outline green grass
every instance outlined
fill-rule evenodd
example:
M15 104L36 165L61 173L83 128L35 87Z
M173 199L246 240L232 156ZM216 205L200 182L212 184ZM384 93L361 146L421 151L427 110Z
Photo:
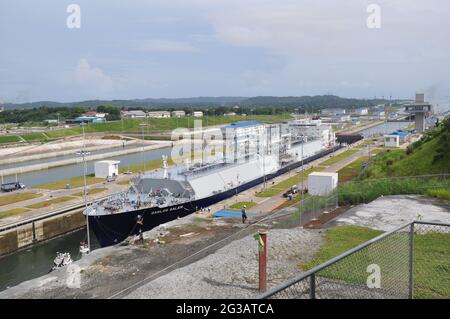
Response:
M0 136L0 144L12 143L16 143L21 141L21 140L18 136L12 135L8 135L6 136Z
M100 193L107 190L107 188L95 188L88 190L87 195L93 195L99 193ZM83 192L80 192L72 194L69 196L84 196L84 194Z
M339 182L346 182L351 180L355 177L356 177L360 174L362 166L366 161L367 163L368 157L364 156L349 164L338 171L338 174Z
M300 202L302 198L301 193L298 193L294 195L291 200L287 200L277 207L277 209L280 209L292 206L299 203ZM311 196L307 193L306 192L303 196L303 199L305 200ZM296 214L296 217L298 217L298 214Z
M358 179L367 179L402 176L415 176L431 174L450 174L450 118L442 121L438 127L426 132L420 140L408 145L407 150L386 150L372 159L369 166Z
M48 207L52 205L61 203L66 202L72 200L76 199L75 198L70 196L62 196L64 197L60 197L44 201L40 202L30 205L26 206L27 208L34 209L38 209Z
M381 286L387 283L391 286L396 284L406 286L408 275L408 241L407 234L399 232L391 235L385 239L369 246L361 251L355 253L327 268L318 272L315 276L330 278L351 283L365 285L368 277L367 266L371 264L379 264L381 271ZM425 234L416 234L414 238L414 298L450 298L450 260L448 256L450 252L450 233L429 233ZM325 238L325 242L315 254L313 260L299 265L301 269L305 271L323 263L381 234L383 232L359 226L340 226L327 230Z
M161 160L151 160L144 163L137 163L124 166L122 166L119 170L120 173L128 172L129 171L133 173L152 170L160 168L162 163ZM167 163L169 166L174 164L174 163L171 158L168 158Z
M321 166L329 166L333 164L337 163L351 156L360 151L357 149L349 149L337 155L336 155L325 161L320 163Z
M144 134L148 135L149 134L159 133L163 131L170 131L178 127L189 128L194 128L194 118L190 117L184 117L182 118L168 118L156 119L152 118L144 119L130 119L100 123L94 123L90 124L85 127L85 133L92 133L105 132L115 133L119 132L141 134L142 130L139 124L147 124L144 130ZM196 120L201 120L203 126L210 126L230 123L233 122L245 120L249 120L249 117L239 116L212 116L208 117L204 117ZM259 115L251 116L251 119L267 123L274 123L284 121L290 118L290 116L285 114L278 115ZM59 138L68 136L81 134L82 132L81 128L76 127L76 128L48 131L47 135L51 138Z
M305 271L313 268L367 241L383 233L381 231L373 230L365 227L355 226L340 226L326 230L325 242L315 254L312 261L300 264L300 268Z
M379 179L371 179L360 181L352 181L340 184L339 189L339 204L344 206L347 205L353 205L370 202L381 196L408 194L425 194L430 189L450 189L450 179L446 179L435 177L424 178L422 177L402 177L404 178L387 179L389 178Z
M22 134L20 135L24 140L29 141L44 141L48 140L46 136L42 133L36 132L34 133Z
M450 299L450 293L450 233L438 233L434 232L419 235L415 235L414 242L415 249L414 250L414 298L441 298Z
M301 183L302 179L302 174L301 172L297 174L268 188L265 190L256 194L257 197L271 197L285 190L286 190L292 186ZM312 172L321 170L316 167L314 167L304 171L305 180L305 184L307 180L307 176Z
M255 206L257 204L254 202L249 202L243 201L245 202L238 202L229 206L230 209L236 210L240 210L242 209L245 204L246 206L246 208L249 209Z
M450 200L450 189L429 189L425 191L425 195L427 196L434 197L447 200Z
M7 195L1 196L0 197L0 206L2 206L11 204L23 201L40 197L42 195L37 193L31 192L23 192L25 193L19 192L21 193L15 193Z
M30 210L26 209L27 208L16 208L14 209L13 209L5 211L0 211L0 219L3 218L9 217L21 214Z
M56 190L65 189L66 185L69 184L71 189L72 188L76 188L83 187L84 185L84 181L83 176L77 176L79 177L74 177L56 181L40 184L35 186L35 188L45 189L52 190ZM96 178L92 175L90 175L86 177L86 181L87 185L95 184L98 183L103 182L106 180L101 178Z

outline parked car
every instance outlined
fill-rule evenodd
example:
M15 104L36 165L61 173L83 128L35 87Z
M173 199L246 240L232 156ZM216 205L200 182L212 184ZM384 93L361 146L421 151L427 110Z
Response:
M5 183L1 185L1 191L5 192L9 192L26 188L26 185L20 182L12 182L10 183Z
M286 199L289 195L290 194L292 195L298 193L299 191L298 187L297 185L293 185L289 190L284 193L283 192L283 197L286 197Z

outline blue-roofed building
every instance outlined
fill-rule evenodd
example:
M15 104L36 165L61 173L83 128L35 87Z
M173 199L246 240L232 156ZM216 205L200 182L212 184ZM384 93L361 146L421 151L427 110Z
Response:
M389 135L385 135L384 140L385 138L385 146L389 147L398 147L400 143L401 144L404 143L409 140L410 136L410 133L406 131L398 130L393 132ZM393 145L392 143L396 144L396 146Z

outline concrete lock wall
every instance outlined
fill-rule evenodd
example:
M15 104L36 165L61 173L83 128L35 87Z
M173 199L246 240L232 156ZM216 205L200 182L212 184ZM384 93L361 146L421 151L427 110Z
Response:
M71 212L60 215L45 220L34 222L34 231L32 223L4 232L0 234L0 256L7 254L41 241L47 240L71 231L81 228L85 226L85 218L81 211Z

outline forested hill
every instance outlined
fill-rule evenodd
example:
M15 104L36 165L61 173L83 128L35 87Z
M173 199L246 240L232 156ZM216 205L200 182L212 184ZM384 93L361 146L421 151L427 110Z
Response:
M191 107L202 108L224 106L232 107L236 105L243 107L268 108L283 108L290 109L294 108L307 109L310 111L323 108L336 107L353 108L365 106L371 106L387 102L387 100L377 99L364 99L344 98L332 95L320 95L316 96L301 96L281 97L269 96L247 97L203 97L181 98L172 98L120 100L94 100L66 103L50 101L44 101L18 104L8 103L1 105L8 109L26 109L44 107L78 107L95 108L99 106L112 106L120 108L142 108L157 109L180 108Z

